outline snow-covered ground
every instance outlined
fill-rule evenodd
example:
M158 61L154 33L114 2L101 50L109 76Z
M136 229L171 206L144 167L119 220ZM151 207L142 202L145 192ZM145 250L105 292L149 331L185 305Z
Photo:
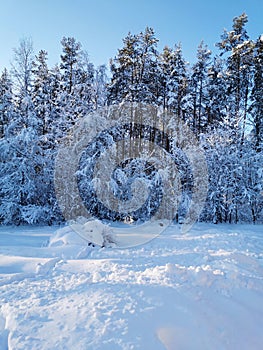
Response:
M241 349L259 350L263 348L263 226L196 224L188 234L182 235L176 226L172 226L157 238L146 244L137 247L122 249L91 247L68 227L61 228L55 227L0 227L0 350L52 350L127 349L157 350L161 349L178 350L207 350Z

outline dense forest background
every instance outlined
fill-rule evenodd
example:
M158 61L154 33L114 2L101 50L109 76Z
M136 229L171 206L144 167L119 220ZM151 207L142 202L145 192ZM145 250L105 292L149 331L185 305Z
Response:
M214 55L202 41L198 47L195 64L190 64L184 60L181 44L176 44L173 48L165 47L162 52L158 52L157 47L158 41L152 28L146 28L144 32L135 35L130 33L123 39L123 46L110 61L110 74L105 66L94 67L81 45L74 37L63 38L61 42L62 47L61 60L55 67L48 67L48 53L42 49L35 57L32 42L28 39L21 40L19 47L14 50L14 57L10 73L5 68L0 78L0 224L54 224L64 221L56 199L54 187L54 162L60 141L77 121L90 113L102 108L126 102L138 102L150 104L171 113L188 125L200 142L205 152L209 172L209 188L206 203L199 220L217 223L222 222L232 223L243 222L263 223L263 35L252 40L246 31L247 15L243 14L233 19L232 30L224 31L217 44L218 54Z

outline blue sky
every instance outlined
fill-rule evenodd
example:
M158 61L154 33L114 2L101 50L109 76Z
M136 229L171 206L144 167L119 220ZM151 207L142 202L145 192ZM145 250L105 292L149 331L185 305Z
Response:
M49 55L50 66L59 61L61 50L60 40L64 36L73 36L82 43L82 47L88 51L91 60L96 65L108 63L109 58L114 56L122 44L122 40L128 32L137 33L144 30L147 25L155 28L156 36L160 39L159 46L161 50L165 44L171 46L178 42L182 43L184 56L188 61L193 62L195 57L197 47L201 40L205 41L211 50L215 52L214 43L219 41L224 28L231 30L233 16L239 16L243 11L247 13L249 20L247 27L249 35L253 40L263 33L263 0L202 0L198 1L188 0L70 0L0 0L0 72L5 67L9 68L13 55L13 48L17 47L21 38L32 37L36 54L41 49L47 50Z

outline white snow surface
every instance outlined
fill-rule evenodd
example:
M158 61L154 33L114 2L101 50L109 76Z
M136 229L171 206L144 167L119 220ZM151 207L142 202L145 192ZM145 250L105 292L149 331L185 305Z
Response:
M240 349L261 350L263 346L262 322L263 318L263 225L223 225L197 224L186 234L181 234L177 225L171 226L157 238L146 244L126 249L92 247L69 227L0 227L0 350L73 350L105 349L112 350L123 349L162 350L209 350Z

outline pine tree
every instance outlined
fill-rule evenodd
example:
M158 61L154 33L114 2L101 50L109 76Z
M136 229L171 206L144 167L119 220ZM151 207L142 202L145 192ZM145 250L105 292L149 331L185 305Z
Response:
M0 78L0 138L4 137L5 135L5 131L8 125L8 124L12 117L13 109L13 103L12 84L11 79L6 69L5 68Z
M47 51L41 50L35 59L33 63L33 67L32 72L34 76L34 81L32 91L32 100L34 107L35 114L38 121L38 131L39 135L43 135L47 134L50 127L51 122L50 117L51 90L50 83L50 77L49 70L47 64Z
M94 91L94 109L96 110L105 106L107 101L107 84L108 80L107 73L106 74L107 69L105 65L102 65L96 68L93 87Z
M158 94L158 55L157 46L158 40L155 36L154 30L152 28L146 27L144 33L140 33L139 38L140 41L138 58L139 58L138 70L138 74L136 78L137 82L136 91L136 100L142 102L154 104L157 104Z
M71 101L73 110L76 114L76 118L81 118L85 116L90 112L94 110L95 106L94 88L95 82L94 84L95 76L95 69L93 64L89 60L88 54L82 51L79 55L77 63L76 72L75 82L72 89L71 97Z
M236 131L236 136L240 141L241 146L244 141L246 125L247 125L249 103L249 99L251 84L253 61L253 53L254 45L253 41L249 39L245 26L248 20L247 16L244 12L242 15L234 18L232 30L227 33L226 29L221 37L222 40L217 45L221 51L221 55L227 54L227 82L228 84L227 97L229 109L229 122Z
M176 45L174 50L166 46L163 51L160 55L159 59L160 75L160 81L159 104L161 104L164 110L169 109L167 110L171 111L176 114L177 117L184 119L184 111L182 107L183 98L185 97L187 89L188 81L186 66L186 63L183 57L182 52L181 45Z
M67 37L63 37L61 41L63 53L61 56L61 61L60 68L62 69L63 73L62 78L64 90L69 93L71 93L73 86L76 82L77 69L76 69L79 56L80 55L81 45L79 42L77 42L75 38L71 37L65 38Z
M224 71L223 62L221 58L215 57L212 64L208 69L207 75L207 97L205 109L207 124L207 132L210 132L211 129L216 129L220 128L228 131L228 126L226 122L227 118L227 112L228 108L226 99L225 98L227 88L226 81L226 76Z
M137 76L137 69L138 53L139 39L138 35L133 35L130 33L123 40L124 47L118 50L118 54L115 58L110 61L110 66L112 77L108 87L108 98L109 104L113 104L122 102L127 101L133 102L135 99L135 87Z
M87 54L81 50L81 44L73 38L63 38L61 42L63 51L60 67L62 72L61 77L61 88L59 94L58 102L60 109L61 116L60 120L62 128L66 130L73 126L78 118L81 118L94 109L95 104L94 97L94 80L95 70L93 64L90 63Z
M263 92L262 94L263 88L263 34L256 42L254 53L254 72L253 87L252 91L251 96L252 103L250 109L252 116L252 123L254 139L255 144L255 148L257 152L261 152L263 149Z
M155 75L158 68L158 53L156 48L158 40L156 38L153 29L146 27L145 32L135 35L129 34L123 41L124 47L118 51L118 54L116 58L110 61L110 66L112 74L112 78L108 87L108 98L109 104L119 103L125 101L134 102L157 103L158 95L158 76Z
M189 83L188 95L184 98L184 104L188 114L187 121L197 135L199 135L207 129L208 123L207 107L209 103L208 94L208 70L211 63L210 60L211 52L203 42L201 42L198 48L197 55L197 63L194 64L191 71L191 75Z

